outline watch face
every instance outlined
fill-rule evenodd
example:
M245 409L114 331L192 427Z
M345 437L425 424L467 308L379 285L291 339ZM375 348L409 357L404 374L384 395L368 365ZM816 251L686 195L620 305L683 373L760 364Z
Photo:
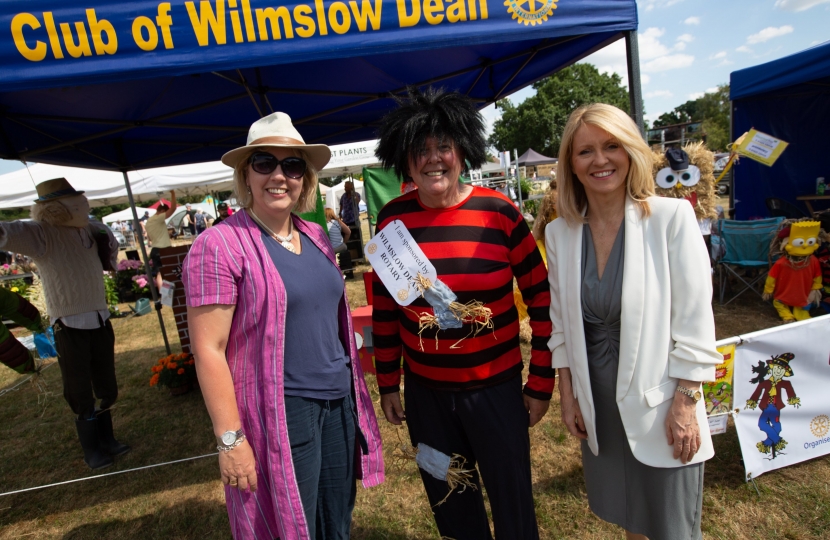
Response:
M224 445L230 445L234 443L236 439L236 432L230 431L224 433L221 438Z
M703 394L699 391L695 391L694 393L694 397L695 401L699 401L701 399L702 395Z

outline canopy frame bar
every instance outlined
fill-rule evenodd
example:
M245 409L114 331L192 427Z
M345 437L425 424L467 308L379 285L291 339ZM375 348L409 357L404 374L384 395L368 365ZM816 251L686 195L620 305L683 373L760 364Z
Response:
M640 69L639 60L639 51L637 31L635 30L625 32L626 55L628 72L630 111L632 117L637 125L642 137L646 139L644 120Z
M100 123L106 125L117 125L117 128L58 143L47 147L17 153L17 159L24 160L28 157L69 147L82 152L122 170L121 166L82 149L76 145L142 127L155 127L165 129L189 129L211 131L233 131L234 135L214 141L193 144L177 151L132 164L136 167L163 160L203 147L219 146L245 132L244 128L217 126L204 126L188 124L166 124L163 120L224 104L248 96L261 118L262 111L241 71L237 69L240 81L219 72L209 72L219 77L245 89L245 93L237 94L142 121L99 120L87 118L80 119L43 115L24 115L29 118L86 123ZM488 104L497 101L510 84L527 66L540 51L583 37L580 35L545 41L530 48L496 60L488 60L484 63L447 73L384 93L364 93L260 87L256 92L266 98L268 93L312 94L347 97L362 97L366 98L295 120L294 124L323 125L338 125L321 122L310 123L323 117L367 104L382 99L387 99L405 91L408 86L424 86L479 70L479 74L467 93L471 92L488 68L525 56L529 56L492 98L471 98L474 102ZM345 129L325 137L337 136L367 126L360 124L343 123ZM13 115L6 113L7 119L14 120ZM26 126L36 132L46 135L33 128ZM50 135L53 140L61 140ZM626 32L627 43L629 38Z
M60 141L58 137L34 127L14 118L8 117L9 120L23 127L50 139ZM117 168L118 164L100 156L88 150L79 147L75 145L69 145L74 150L83 153L103 162L111 165ZM18 154L18 160L25 162L25 156Z
M143 238L143 235L128 175L126 170L121 170L123 176L128 198L134 221L134 236L136 239L148 278L147 282L158 318L161 331L167 355L172 354L162 314L162 306L156 286L155 281L150 270L149 260ZM119 148L119 153L124 154L119 140L115 142Z
M21 152L21 156L26 157L56 150L84 142L120 133L138 127L142 124L139 120L138 125L126 126L100 133L89 135L48 147L25 152ZM239 99L248 95L243 93L218 99L207 103L191 107L163 115L150 119L150 121L157 121L194 112Z

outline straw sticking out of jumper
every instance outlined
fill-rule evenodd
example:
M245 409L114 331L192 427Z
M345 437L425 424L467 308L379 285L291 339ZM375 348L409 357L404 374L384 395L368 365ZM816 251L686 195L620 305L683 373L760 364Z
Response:
M437 326L440 331L451 328L460 328L465 324L472 324L470 333L457 341L449 348L453 349L458 348L461 342L471 336L475 336L483 330L495 328L492 319L492 310L486 307L479 301L473 301L463 304L456 301L457 297L440 279L436 279L434 283L422 274L418 273L413 280L417 290L433 308L433 314L425 313L418 314L413 310L409 309L418 316L420 348L423 352L422 333L426 330ZM436 331L436 351L438 348L438 336Z

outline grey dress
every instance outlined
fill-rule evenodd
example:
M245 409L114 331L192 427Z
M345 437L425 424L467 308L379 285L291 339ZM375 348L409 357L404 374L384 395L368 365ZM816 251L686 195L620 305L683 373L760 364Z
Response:
M593 455L586 441L582 442L583 466L590 508L601 519L618 525L633 533L646 535L650 540L698 540L702 538L700 526L703 482L703 463L673 468L655 468L641 463L632 455L615 398L619 357L624 241L624 221L615 241L601 280L599 279L594 245L589 226L583 226L582 263L582 308L591 387L595 409L599 456Z

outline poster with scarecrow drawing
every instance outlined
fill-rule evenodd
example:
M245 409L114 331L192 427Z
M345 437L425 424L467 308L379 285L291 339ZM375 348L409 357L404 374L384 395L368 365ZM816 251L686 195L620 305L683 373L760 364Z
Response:
M742 342L736 347L734 369L734 406L737 411L735 421L746 469L747 480L773 470L830 453L830 400L826 391L830 386L830 367L827 360L830 349L830 314L742 336Z

